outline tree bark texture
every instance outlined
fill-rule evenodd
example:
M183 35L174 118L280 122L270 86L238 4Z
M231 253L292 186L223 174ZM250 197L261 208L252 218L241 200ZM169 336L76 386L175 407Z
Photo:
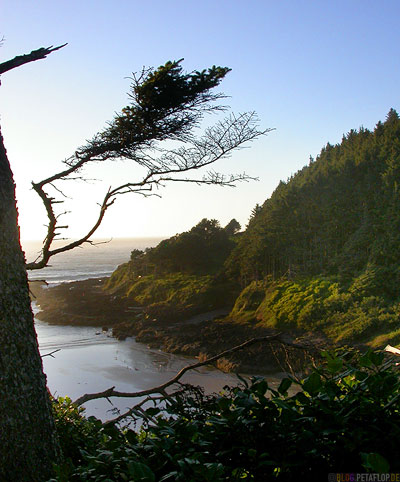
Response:
M52 463L58 460L59 449L46 382L38 347L30 301L24 255L21 249L19 238L18 217L15 196L15 187L2 136L0 131L0 480L10 482L34 482L48 480L52 473Z

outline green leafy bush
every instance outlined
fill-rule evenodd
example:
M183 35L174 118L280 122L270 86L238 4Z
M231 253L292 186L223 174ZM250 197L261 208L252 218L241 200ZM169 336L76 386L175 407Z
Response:
M57 427L61 425L62 445L69 458L58 470L57 480L130 481L217 481L251 480L314 481L326 480L328 472L395 472L400 470L398 451L400 440L400 381L398 373L385 363L383 354L369 351L362 355L350 352L340 355L324 353L324 363L300 382L290 378L283 379L277 390L271 388L265 379L256 378L217 395L206 396L198 389L191 389L170 399L165 408L150 407L147 411L147 421L139 432L102 425L94 419L85 420L72 408L73 417L57 417ZM81 453L67 450L72 439ZM68 413L66 405L56 408Z

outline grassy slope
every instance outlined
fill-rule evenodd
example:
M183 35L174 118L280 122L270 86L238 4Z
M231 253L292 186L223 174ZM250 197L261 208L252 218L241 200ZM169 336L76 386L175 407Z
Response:
M164 320L172 319L177 320L197 314L228 306L233 303L234 297L232 287L225 282L218 281L214 276L208 275L201 276L178 273L166 274L159 276L154 274L143 276L133 276L130 263L125 263L116 270L106 284L105 289L110 292L128 298L131 302L144 307L147 314L153 318Z
M238 298L229 317L237 323L246 323L285 330L292 330L304 332L320 331L335 343L367 344L373 347L381 347L389 344L400 344L400 302L390 301L381 294L377 295L374 286L374 273L364 274L346 286L331 278L313 277L294 281L282 280L278 281L254 282L244 289Z
M327 145L316 159L293 176L285 183L281 182L277 189L252 218L247 229L227 262L229 271L248 285L239 297L230 317L238 323L249 322L282 329L313 331L321 331L336 343L366 343L375 347L400 343L400 186L400 116L391 109L384 123L379 122L373 132L364 129L350 131L337 146ZM249 281L278 279L274 282Z

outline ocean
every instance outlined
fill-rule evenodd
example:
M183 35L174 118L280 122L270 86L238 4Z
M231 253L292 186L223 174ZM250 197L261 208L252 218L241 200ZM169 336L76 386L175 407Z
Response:
M124 341L118 341L97 328L66 325L50 325L35 318L35 326L49 389L54 396L68 396L73 400L86 393L100 392L113 386L118 390L128 392L143 390L159 385L170 379L182 368L197 361L193 358L169 354L155 349L151 349L131 338ZM110 243L90 245L57 255L50 262L51 266L41 270L27 272L30 280L45 280L51 285L85 279L109 276L118 265L128 261L132 250L155 246L162 238L113 239ZM203 367L187 373L182 381L202 386L208 393L220 391L225 385L236 385L238 381L237 377L209 367ZM133 400L117 398L110 402L106 400L94 400L85 404L86 415L93 415L103 420L111 419L115 409L125 411L133 404ZM40 243L30 242L23 245L28 262L35 258L40 248ZM55 350L60 350L52 356L43 356ZM34 314L39 308L33 303Z
M130 260L130 254L133 249L138 249L142 250L156 246L163 238L160 237L156 238L124 238L108 240L102 239L96 240L94 245L87 244L69 251L55 255L49 262L50 266L40 270L32 270L27 273L30 280L46 280L50 285L55 284L92 278L99 278L109 276L115 269L119 265ZM26 258L28 262L34 261L38 257L41 247L41 243L37 241L27 241L22 243ZM57 241L54 246L57 248L63 245L62 241Z

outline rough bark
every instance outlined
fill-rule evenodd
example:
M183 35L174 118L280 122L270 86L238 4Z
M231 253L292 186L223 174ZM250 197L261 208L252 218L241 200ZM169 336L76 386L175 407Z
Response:
M52 463L57 460L59 451L50 402L46 387L46 378L43 372L33 320L30 302L24 256L20 246L17 210L15 196L15 187L2 136L0 131L0 481L32 482L48 480L52 472Z

